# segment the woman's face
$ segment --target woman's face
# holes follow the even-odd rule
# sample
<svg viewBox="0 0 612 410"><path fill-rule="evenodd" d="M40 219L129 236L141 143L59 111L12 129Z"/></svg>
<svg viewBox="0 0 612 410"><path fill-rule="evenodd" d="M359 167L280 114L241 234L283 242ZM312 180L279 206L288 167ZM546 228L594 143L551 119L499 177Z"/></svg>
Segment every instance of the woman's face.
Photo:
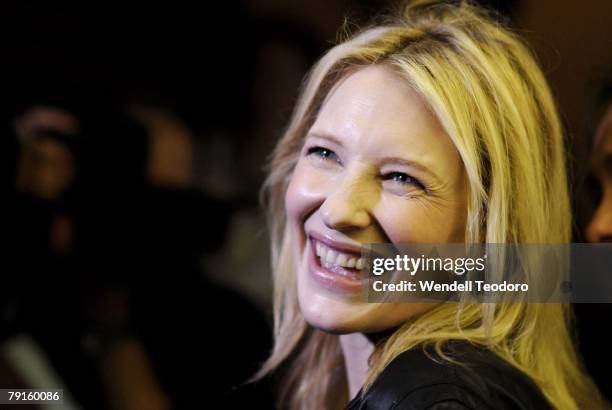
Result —
<svg viewBox="0 0 612 410"><path fill-rule="evenodd" d="M364 278L359 273L361 245L371 243L440 243L464 241L466 217L466 178L460 157L453 143L421 98L404 80L386 66L370 66L351 74L332 90L307 135L285 197L288 220L293 240L297 274L298 299L304 317L312 326L333 333L379 332L399 325L416 314L431 308L432 304L404 303L367 303L359 295Z"/></svg>
<svg viewBox="0 0 612 410"><path fill-rule="evenodd" d="M591 171L599 186L602 195L597 204L597 208L587 228L586 234L589 242L612 242L612 107L610 107L605 117L604 121L609 121L608 126L601 130L600 140L598 141L593 154Z"/></svg>

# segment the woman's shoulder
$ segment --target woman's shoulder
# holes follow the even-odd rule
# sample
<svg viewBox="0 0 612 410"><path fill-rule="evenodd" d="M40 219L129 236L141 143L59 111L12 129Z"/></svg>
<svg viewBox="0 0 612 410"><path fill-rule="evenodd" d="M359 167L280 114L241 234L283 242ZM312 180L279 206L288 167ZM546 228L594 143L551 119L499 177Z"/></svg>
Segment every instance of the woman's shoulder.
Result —
<svg viewBox="0 0 612 410"><path fill-rule="evenodd" d="M490 351L465 342L449 342L444 349L444 353L462 364L452 363L438 355L432 347L419 347L403 352L390 362L377 378L363 397L358 396L348 404L347 409L354 410L424 409L433 410L476 409L516 409L535 410L552 408L529 377Z"/></svg>

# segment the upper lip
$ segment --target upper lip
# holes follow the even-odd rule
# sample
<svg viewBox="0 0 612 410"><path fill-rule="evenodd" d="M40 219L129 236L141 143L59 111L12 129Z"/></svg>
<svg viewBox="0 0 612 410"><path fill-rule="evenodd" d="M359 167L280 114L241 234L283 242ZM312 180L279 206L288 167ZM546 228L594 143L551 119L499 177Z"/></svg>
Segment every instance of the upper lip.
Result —
<svg viewBox="0 0 612 410"><path fill-rule="evenodd" d="M358 255L356 256L361 256L364 249L360 246L338 241L331 238L331 237L312 231L310 231L307 235L331 248L335 249L344 253L348 253Z"/></svg>

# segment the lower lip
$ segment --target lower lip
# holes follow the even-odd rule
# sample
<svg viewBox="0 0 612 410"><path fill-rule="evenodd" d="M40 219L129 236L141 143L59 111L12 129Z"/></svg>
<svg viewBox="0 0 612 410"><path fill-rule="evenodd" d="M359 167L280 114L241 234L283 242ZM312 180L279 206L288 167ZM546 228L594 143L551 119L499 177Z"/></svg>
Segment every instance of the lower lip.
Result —
<svg viewBox="0 0 612 410"><path fill-rule="evenodd" d="M368 279L362 275L362 273L353 269L348 269L338 266L334 266L333 270L326 268L320 263L320 259L316 254L316 243L311 238L310 243L311 250L309 253L309 270L314 280L326 288L336 291L351 293L358 293L362 292L367 284Z"/></svg>

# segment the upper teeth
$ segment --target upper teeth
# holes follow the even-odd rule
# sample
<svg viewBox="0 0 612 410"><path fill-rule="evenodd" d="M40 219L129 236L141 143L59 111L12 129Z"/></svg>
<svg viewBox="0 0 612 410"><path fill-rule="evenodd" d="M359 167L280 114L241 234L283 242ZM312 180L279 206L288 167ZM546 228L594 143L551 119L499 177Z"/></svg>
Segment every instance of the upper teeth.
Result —
<svg viewBox="0 0 612 410"><path fill-rule="evenodd" d="M358 258L352 255L339 252L330 248L318 241L315 241L316 247L316 255L320 257L321 261L337 265L344 267L353 268L360 270L365 266L365 262L364 258Z"/></svg>

